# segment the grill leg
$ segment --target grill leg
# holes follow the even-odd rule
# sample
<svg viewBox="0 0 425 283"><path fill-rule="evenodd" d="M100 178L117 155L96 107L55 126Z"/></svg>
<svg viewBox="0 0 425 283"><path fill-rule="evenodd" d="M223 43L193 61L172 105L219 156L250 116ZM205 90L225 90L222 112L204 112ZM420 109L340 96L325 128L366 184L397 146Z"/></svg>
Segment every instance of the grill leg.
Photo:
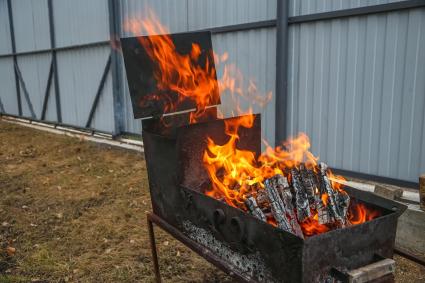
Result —
<svg viewBox="0 0 425 283"><path fill-rule="evenodd" d="M155 279L156 283L160 283L162 282L161 279L159 266L157 252L157 247L156 247L154 231L153 227L153 223L150 218L148 213L147 216L147 222L149 233L151 250L152 254L152 258L154 267L155 275Z"/></svg>

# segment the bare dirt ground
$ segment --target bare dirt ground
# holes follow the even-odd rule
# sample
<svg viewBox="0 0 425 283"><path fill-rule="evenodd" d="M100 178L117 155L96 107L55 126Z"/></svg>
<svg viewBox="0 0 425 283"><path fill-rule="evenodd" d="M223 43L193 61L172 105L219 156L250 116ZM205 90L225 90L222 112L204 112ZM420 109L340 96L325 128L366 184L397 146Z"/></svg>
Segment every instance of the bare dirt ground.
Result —
<svg viewBox="0 0 425 283"><path fill-rule="evenodd" d="M0 282L153 282L153 275L145 213L151 209L145 165L142 154L100 145L72 138L47 133L0 121ZM156 228L162 276L165 282L232 282L232 280L166 234ZM396 282L425 282L425 268L397 256Z"/></svg>

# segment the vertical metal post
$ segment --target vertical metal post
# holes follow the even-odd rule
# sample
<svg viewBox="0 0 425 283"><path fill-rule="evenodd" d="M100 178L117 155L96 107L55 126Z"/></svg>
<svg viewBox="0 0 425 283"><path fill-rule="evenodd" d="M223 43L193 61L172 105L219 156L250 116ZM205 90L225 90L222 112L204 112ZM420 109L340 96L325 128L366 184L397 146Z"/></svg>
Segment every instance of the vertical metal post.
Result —
<svg viewBox="0 0 425 283"><path fill-rule="evenodd" d="M1 100L1 96L0 99L0 113L4 113L5 115L5 110Z"/></svg>
<svg viewBox="0 0 425 283"><path fill-rule="evenodd" d="M287 118L287 98L288 94L287 87L287 73L288 51L288 1L282 0L277 0L277 18L276 41L276 100L275 105L276 109L275 124L275 143L276 145L286 138L287 132L287 127L286 122Z"/></svg>
<svg viewBox="0 0 425 283"><path fill-rule="evenodd" d="M420 207L424 212L425 210L425 174L422 174L419 178L419 187L420 203Z"/></svg>
<svg viewBox="0 0 425 283"><path fill-rule="evenodd" d="M52 60L50 65L48 77L43 103L41 115L41 120L45 120L46 113L48 102L50 92L50 88L53 74L53 60Z"/></svg>
<svg viewBox="0 0 425 283"><path fill-rule="evenodd" d="M108 0L109 16L110 33L111 55L112 88L113 101L114 117L115 124L114 131L113 135L115 136L120 134L123 130L124 126L124 103L122 67L122 63L120 54L121 48L119 39L121 31L120 5L119 1Z"/></svg>
<svg viewBox="0 0 425 283"><path fill-rule="evenodd" d="M54 79L55 97L56 103L57 119L60 124L62 121L60 94L57 63L56 55L56 51L57 50L52 50L52 57L53 71ZM48 0L48 8L49 22L50 34L51 48L54 49L56 46L55 34L54 21L53 8L52 4L52 0Z"/></svg>
<svg viewBox="0 0 425 283"><path fill-rule="evenodd" d="M152 254L153 266L154 264L155 279L156 283L160 283L162 282L161 279L159 266L157 254L157 249L155 241L155 237L153 228L153 224L150 218L150 214L147 214L147 222L149 234L151 250Z"/></svg>
<svg viewBox="0 0 425 283"><path fill-rule="evenodd" d="M16 49L15 36L14 31L13 14L11 2L11 0L7 0L8 8L9 24L11 41L12 49L13 56L14 66L17 66L17 62ZM15 67L14 68L15 81L17 97L18 109L19 116L22 116L22 108L20 91L20 87L18 74Z"/></svg>

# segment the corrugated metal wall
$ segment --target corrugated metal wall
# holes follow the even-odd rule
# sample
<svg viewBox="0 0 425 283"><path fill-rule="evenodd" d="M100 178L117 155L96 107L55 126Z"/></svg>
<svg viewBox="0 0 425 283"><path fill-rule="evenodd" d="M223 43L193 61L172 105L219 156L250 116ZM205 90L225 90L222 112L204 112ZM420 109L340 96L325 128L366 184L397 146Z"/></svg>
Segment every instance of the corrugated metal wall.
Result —
<svg viewBox="0 0 425 283"><path fill-rule="evenodd" d="M291 135L303 131L310 135L314 152L333 167L358 172L416 182L419 173L425 170L425 7L384 13L292 24L289 27L287 120L275 122L275 98L264 109L256 108L262 115L263 136L273 145L276 126L284 122ZM57 48L66 48L56 52L63 123L84 127L110 52L109 38L110 18L108 0L53 0L53 13ZM129 18L144 18L149 7L172 32L183 32L276 19L276 0L119 0L119 15L122 23ZM229 52L229 63L235 63L247 79L254 79L261 93L275 92L276 76L276 28L272 27L214 33L212 37L214 50L218 53ZM48 8L48 0L33 1L13 0L12 4L17 52L50 49L50 34ZM123 109L115 109L112 88L112 74L108 74L91 126L98 130L113 132L116 128L113 111L123 111L124 121L121 131L140 133L140 121L133 119L125 72L124 68L120 69ZM13 57L1 55L12 53L10 36L7 0L0 0L0 109L10 114L18 114ZM52 55L46 50L37 54L18 55L17 59L36 118L40 118ZM389 0L289 0L290 17L401 1ZM57 121L55 93L52 83L46 115L48 121ZM235 107L223 93L221 109L228 117ZM22 115L31 116L30 108L21 85ZM69 49L65 47L96 43L100 44ZM218 77L223 74L221 63L218 67ZM122 29L121 36L133 36Z"/></svg>
<svg viewBox="0 0 425 283"><path fill-rule="evenodd" d="M365 7L374 5L392 3L397 2L401 2L404 0L289 0L289 16L294 16L305 15L324 12L335 11L337 10L354 8Z"/></svg>
<svg viewBox="0 0 425 283"><path fill-rule="evenodd" d="M110 53L109 40L109 24L108 1L104 0L87 1L83 0L72 1L62 0L56 0L52 3L56 44L58 48L101 42L98 46L85 47L61 50L56 53L57 59L59 90L61 101L62 123L84 128L107 60ZM49 50L51 46L48 7L48 0L33 1L21 0L11 0L16 48L16 52L26 52L41 51L37 54L26 54L17 56L17 62L28 93L30 103L35 113L35 118L40 120L52 56ZM1 100L7 114L18 115L18 107L14 73L13 57L2 57L0 61ZM91 126L100 131L113 132L115 126L113 111L111 74L109 74L105 83ZM12 54L7 1L0 0L0 54ZM57 121L55 91L52 81L45 119L49 121ZM31 117L30 106L24 94L22 83L20 87L22 106L22 116Z"/></svg>
<svg viewBox="0 0 425 283"><path fill-rule="evenodd" d="M287 125L291 135L301 131L305 132L311 137L313 151L335 168L417 182L418 175L425 170L425 32L425 8L402 11L292 25L289 30L289 82L288 118ZM328 9L319 6L302 8L296 0L297 5L293 5L292 14Z"/></svg>
<svg viewBox="0 0 425 283"><path fill-rule="evenodd" d="M127 0L121 2L121 17L123 21L129 18L143 18L147 11L146 7L150 7L155 12L162 23L169 27L171 32L181 32L212 28L213 27L222 26L274 19L276 15L276 1L249 0L217 1L206 0L200 1L189 0L181 1L164 0L158 1L143 1ZM260 93L274 92L275 84L275 38L275 28L260 29L234 32L212 35L213 49L219 54L227 52L229 56L228 63L234 64L240 69L246 80L254 79ZM275 126L274 119L275 113L274 101L271 101L265 109L255 108L255 113L262 113L262 121L263 135L270 143L274 144L274 132ZM127 87L125 87L126 111L126 130L130 132L140 132L140 122L132 120L132 110ZM220 110L228 117L235 108L229 96L223 95ZM217 72L219 77L223 75L223 66L219 66ZM130 36L134 35L122 30L122 36Z"/></svg>

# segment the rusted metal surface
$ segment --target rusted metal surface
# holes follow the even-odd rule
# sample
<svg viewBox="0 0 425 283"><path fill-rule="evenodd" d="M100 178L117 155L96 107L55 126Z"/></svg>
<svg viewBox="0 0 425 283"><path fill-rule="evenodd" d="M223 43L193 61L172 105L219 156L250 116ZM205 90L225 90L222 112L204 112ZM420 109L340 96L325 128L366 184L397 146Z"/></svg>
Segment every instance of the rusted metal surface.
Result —
<svg viewBox="0 0 425 283"><path fill-rule="evenodd" d="M392 258L397 218L406 207L396 202L382 198L371 193L360 191L347 187L346 190L352 199L364 203L381 211L382 216L362 224L335 230L303 239L263 222L239 209L230 206L205 195L203 189L209 185L196 168L202 168L201 158L189 159L203 150L197 144L206 144L201 133L210 133L214 135L215 131L208 131L210 123L216 126L224 121L214 121L177 128L174 136L164 136L146 131L143 132L150 187L154 213L186 236L214 253L221 261L226 263L231 271L250 275L251 279L264 282L313 282L330 280L332 268L352 270L372 263L376 254L386 258ZM247 129L246 136L258 135ZM230 260L228 250L232 253L237 260ZM248 272L244 267L256 265ZM190 147L192 149L184 153L180 152ZM204 181L196 182L197 177ZM183 179L186 186L181 186ZM190 135L194 139L187 139Z"/></svg>

